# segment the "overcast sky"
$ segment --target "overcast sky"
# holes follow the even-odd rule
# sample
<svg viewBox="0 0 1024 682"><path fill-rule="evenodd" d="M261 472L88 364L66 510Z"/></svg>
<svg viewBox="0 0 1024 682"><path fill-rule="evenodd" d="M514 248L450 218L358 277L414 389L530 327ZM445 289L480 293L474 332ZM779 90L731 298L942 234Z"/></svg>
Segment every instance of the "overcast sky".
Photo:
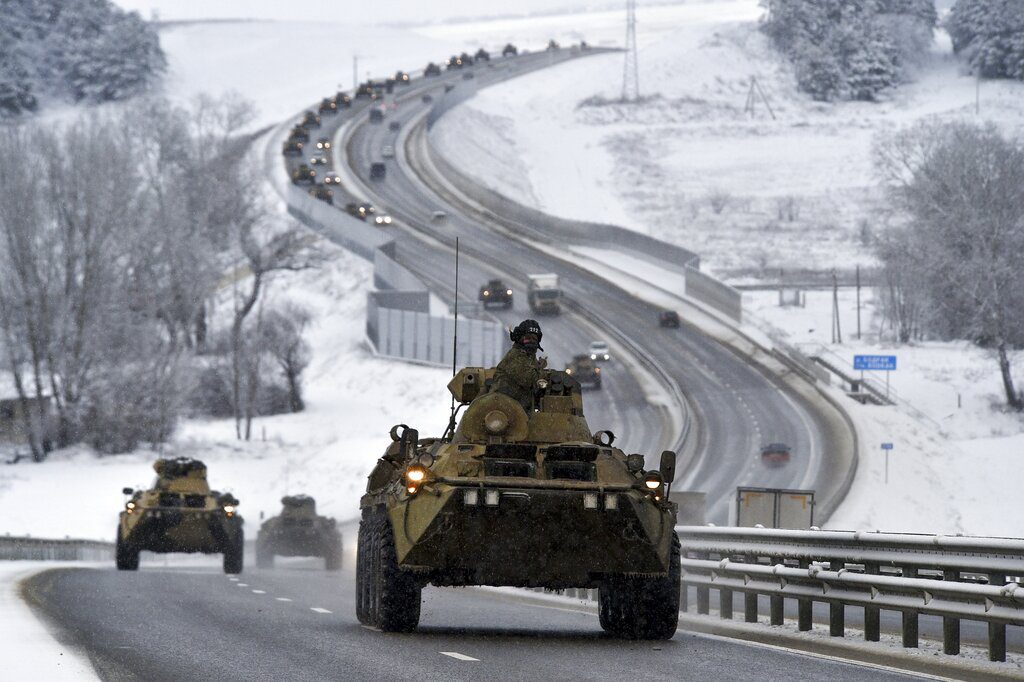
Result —
<svg viewBox="0 0 1024 682"><path fill-rule="evenodd" d="M605 10L625 6L625 0L443 0L307 0L300 2L281 0L113 0L117 4L129 10L137 10L147 19L155 9L163 20L227 18L240 18L357 23L382 23L429 22L462 17L469 18L526 14L557 11ZM663 0L643 4L673 4Z"/></svg>

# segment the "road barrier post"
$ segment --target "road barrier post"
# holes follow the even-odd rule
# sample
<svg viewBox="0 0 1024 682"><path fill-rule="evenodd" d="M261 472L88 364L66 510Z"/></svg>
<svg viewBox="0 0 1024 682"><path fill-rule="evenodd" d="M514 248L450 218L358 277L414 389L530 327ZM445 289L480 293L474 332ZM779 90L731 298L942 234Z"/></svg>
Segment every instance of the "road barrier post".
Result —
<svg viewBox="0 0 1024 682"><path fill-rule="evenodd" d="M946 655L958 655L960 652L960 619L955 617L943 617L943 650ZM960 578L959 571L953 570L943 570L943 579L946 581L957 582Z"/></svg>
<svg viewBox="0 0 1024 682"><path fill-rule="evenodd" d="M774 626L780 626L784 624L784 597L773 595L769 597L770 605L770 624ZM777 556L771 558L772 565L780 565L784 563L783 558Z"/></svg>
<svg viewBox="0 0 1024 682"><path fill-rule="evenodd" d="M865 641L877 642L880 641L880 608L867 606L864 609L864 625ZM865 574L870 575L879 575L879 564L872 562L867 562L865 565Z"/></svg>
<svg viewBox="0 0 1024 682"><path fill-rule="evenodd" d="M733 619L733 591L728 589L719 589L719 603L720 619Z"/></svg>
<svg viewBox="0 0 1024 682"><path fill-rule="evenodd" d="M845 637L845 606L840 602L832 602L830 605L830 637ZM832 561L829 565L831 570L838 571L844 568L844 562L840 561Z"/></svg>
<svg viewBox="0 0 1024 682"><path fill-rule="evenodd" d="M809 599L798 599L798 631L811 631L813 622L813 602ZM799 563L800 568L805 569L809 568L811 564L810 560L801 559Z"/></svg>
<svg viewBox="0 0 1024 682"><path fill-rule="evenodd" d="M908 609L902 612L902 643L904 648L918 648L919 644L919 615L918 610ZM907 578L917 578L917 568L905 567L902 572L902 577Z"/></svg>
<svg viewBox="0 0 1024 682"><path fill-rule="evenodd" d="M1006 658L1006 624L999 622L989 622L988 627L989 651L989 657L990 661L1001 662L1005 662ZM989 585L1001 587L1006 584L1006 576L1002 574L994 573L988 575Z"/></svg>

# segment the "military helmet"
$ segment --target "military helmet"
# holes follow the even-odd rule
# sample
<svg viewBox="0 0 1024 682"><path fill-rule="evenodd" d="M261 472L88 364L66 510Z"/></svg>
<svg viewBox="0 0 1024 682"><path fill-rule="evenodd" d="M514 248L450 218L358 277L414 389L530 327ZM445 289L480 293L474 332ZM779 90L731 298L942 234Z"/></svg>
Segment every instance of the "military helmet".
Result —
<svg viewBox="0 0 1024 682"><path fill-rule="evenodd" d="M544 350L540 345L542 337L542 332L538 322L532 319L526 319L521 322L514 328L510 330L510 338L514 343L522 345L521 340L525 335L532 334L537 337L537 346L540 350Z"/></svg>

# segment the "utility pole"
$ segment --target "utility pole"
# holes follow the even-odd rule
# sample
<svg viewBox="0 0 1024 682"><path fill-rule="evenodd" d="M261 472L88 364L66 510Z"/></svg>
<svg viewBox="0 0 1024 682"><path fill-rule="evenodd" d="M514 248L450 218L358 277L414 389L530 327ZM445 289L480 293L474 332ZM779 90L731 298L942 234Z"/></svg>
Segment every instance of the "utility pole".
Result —
<svg viewBox="0 0 1024 682"><path fill-rule="evenodd" d="M832 342L841 344L842 340L838 299L838 283L836 271L833 269L832 273L833 285L833 309Z"/></svg>
<svg viewBox="0 0 1024 682"><path fill-rule="evenodd" d="M861 291L860 268L858 264L856 267L856 296L857 318L857 341L861 340Z"/></svg>
<svg viewBox="0 0 1024 682"><path fill-rule="evenodd" d="M354 93L358 87L358 63L359 55L353 53L353 76L352 89Z"/></svg>
<svg viewBox="0 0 1024 682"><path fill-rule="evenodd" d="M627 22L625 52L622 94L622 101L627 102L635 102L639 97L638 60L636 38L636 0L627 0Z"/></svg>

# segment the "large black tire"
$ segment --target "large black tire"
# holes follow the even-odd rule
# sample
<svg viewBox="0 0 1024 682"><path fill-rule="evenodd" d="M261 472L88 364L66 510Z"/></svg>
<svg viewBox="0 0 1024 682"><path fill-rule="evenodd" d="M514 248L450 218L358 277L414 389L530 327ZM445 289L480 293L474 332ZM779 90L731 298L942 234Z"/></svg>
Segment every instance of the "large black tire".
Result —
<svg viewBox="0 0 1024 682"><path fill-rule="evenodd" d="M370 521L360 539L360 563L357 559L357 596L363 596L362 610L366 623L386 632L411 632L417 627L420 613L422 587L414 575L404 571L398 566L393 529L383 510L375 510L369 514ZM365 516L360 531L367 521ZM365 591L360 590L360 582Z"/></svg>
<svg viewBox="0 0 1024 682"><path fill-rule="evenodd" d="M243 571L244 539L244 533L240 527L235 533L230 535L226 546L223 553L223 569L225 574L239 574Z"/></svg>
<svg viewBox="0 0 1024 682"><path fill-rule="evenodd" d="M368 566L371 560L371 549L369 541L370 529L373 519L369 511L365 509L359 525L357 541L356 576L356 604L357 618L362 625L373 625L372 612L370 601L370 581L368 575Z"/></svg>
<svg viewBox="0 0 1024 682"><path fill-rule="evenodd" d="M269 569L274 567L274 554L272 550L266 542L260 542L258 538L256 546L256 559L257 567L263 569Z"/></svg>
<svg viewBox="0 0 1024 682"><path fill-rule="evenodd" d="M139 565L139 558L140 550L127 541L123 540L119 529L117 535L115 553L115 562L118 570L127 570L134 571L138 569Z"/></svg>
<svg viewBox="0 0 1024 682"><path fill-rule="evenodd" d="M602 628L616 636L629 639L663 640L672 638L678 626L681 570L680 565L680 543L677 535L673 533L669 562L668 576L649 578L622 577L609 579L599 588L599 618Z"/></svg>

